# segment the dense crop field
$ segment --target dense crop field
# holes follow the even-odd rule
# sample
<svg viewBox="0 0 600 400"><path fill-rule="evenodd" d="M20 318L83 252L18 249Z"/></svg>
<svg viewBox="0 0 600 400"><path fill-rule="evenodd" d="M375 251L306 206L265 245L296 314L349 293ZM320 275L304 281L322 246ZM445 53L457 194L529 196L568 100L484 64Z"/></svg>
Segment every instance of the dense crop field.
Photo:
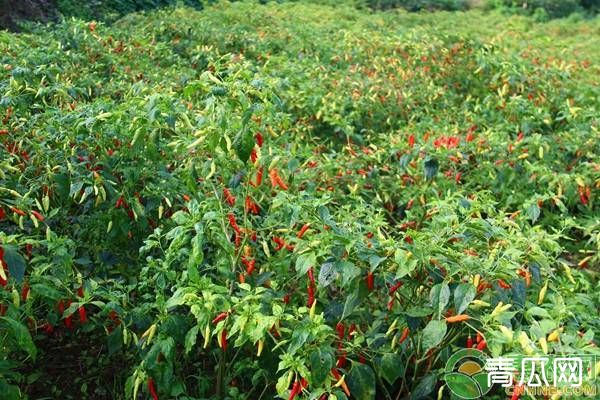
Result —
<svg viewBox="0 0 600 400"><path fill-rule="evenodd" d="M0 31L0 398L43 399L269 399L390 399L451 398L442 376L447 359L460 349L473 345L489 356L600 355L597 344L600 327L600 201L600 20L575 17L539 24L530 18L478 12L409 14L404 11L377 12L300 3L235 3L219 3L202 10L176 8L128 15L111 25L75 19L17 34ZM495 386L486 398L507 398L503 389Z"/></svg>

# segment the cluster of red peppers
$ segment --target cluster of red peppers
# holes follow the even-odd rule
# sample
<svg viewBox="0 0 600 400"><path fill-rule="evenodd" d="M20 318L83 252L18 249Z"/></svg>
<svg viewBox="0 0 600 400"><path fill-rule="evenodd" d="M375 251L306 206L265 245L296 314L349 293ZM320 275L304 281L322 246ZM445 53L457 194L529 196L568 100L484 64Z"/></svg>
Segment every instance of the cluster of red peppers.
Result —
<svg viewBox="0 0 600 400"><path fill-rule="evenodd" d="M61 316L63 315L65 310L71 306L72 302L71 300L65 300L61 299L57 304L58 311ZM88 322L87 313L85 306L80 306L78 309L79 322L83 325ZM73 316L72 314L65 317L64 322L66 328L70 330L74 329ZM84 291L83 286L80 286L77 291L78 297L83 298L84 296ZM47 330L53 328L47 328Z"/></svg>
<svg viewBox="0 0 600 400"><path fill-rule="evenodd" d="M487 344L482 335L478 332L477 333L475 343L473 340L471 336L469 335L466 342L466 348L475 348L478 350L483 351L487 346Z"/></svg>
<svg viewBox="0 0 600 400"><path fill-rule="evenodd" d="M388 302L387 307L388 311L391 311L393 307L395 299L395 293L398 289L402 287L403 283L402 281L399 281L390 287L389 292L390 299Z"/></svg>
<svg viewBox="0 0 600 400"><path fill-rule="evenodd" d="M272 236L272 240L276 245L274 249L276 252L281 250L285 248L289 251L293 251L294 249L294 245L286 243L286 242L283 238L274 236L273 238Z"/></svg>
<svg viewBox="0 0 600 400"><path fill-rule="evenodd" d="M588 204L591 196L591 190L589 186L578 186L578 191L579 197L581 202L584 206Z"/></svg>
<svg viewBox="0 0 600 400"><path fill-rule="evenodd" d="M224 353L227 349L228 344L227 339L227 335L228 333L226 329L223 329L221 332L220 337L218 341L220 347L222 348L222 349ZM211 322L214 325L218 324L219 322L223 321L229 316L230 312L228 310L227 312L223 312L217 315Z"/></svg>
<svg viewBox="0 0 600 400"><path fill-rule="evenodd" d="M296 396L302 392L302 390L308 387L308 381L304 378L299 379L301 380L297 380L293 383L288 400L293 400Z"/></svg>

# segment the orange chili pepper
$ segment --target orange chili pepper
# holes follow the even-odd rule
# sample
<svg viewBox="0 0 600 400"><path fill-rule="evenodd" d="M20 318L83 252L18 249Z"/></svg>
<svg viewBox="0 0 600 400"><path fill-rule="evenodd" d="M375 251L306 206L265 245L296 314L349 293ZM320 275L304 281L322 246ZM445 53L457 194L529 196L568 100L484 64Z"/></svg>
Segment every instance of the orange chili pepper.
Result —
<svg viewBox="0 0 600 400"><path fill-rule="evenodd" d="M399 340L400 345L401 344L408 338L410 331L411 330L407 327L405 327L402 332L401 336Z"/></svg>
<svg viewBox="0 0 600 400"><path fill-rule="evenodd" d="M469 320L471 317L469 315L465 314L458 314L460 315L450 316L452 317L447 317L446 320L447 323L454 323L463 322Z"/></svg>

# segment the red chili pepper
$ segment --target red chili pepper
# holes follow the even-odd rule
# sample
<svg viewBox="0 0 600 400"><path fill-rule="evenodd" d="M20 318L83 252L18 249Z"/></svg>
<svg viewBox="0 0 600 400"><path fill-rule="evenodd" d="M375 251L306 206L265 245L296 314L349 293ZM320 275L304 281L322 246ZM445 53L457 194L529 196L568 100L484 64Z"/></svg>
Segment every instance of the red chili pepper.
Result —
<svg viewBox="0 0 600 400"><path fill-rule="evenodd" d="M478 343L476 349L477 347L477 350L483 351L487 346L487 344L485 340L482 340L482 341Z"/></svg>
<svg viewBox="0 0 600 400"><path fill-rule="evenodd" d="M346 352L343 352L338 358L336 364L336 368L344 368L346 364L347 360Z"/></svg>
<svg viewBox="0 0 600 400"><path fill-rule="evenodd" d="M345 327L343 323L342 322L338 322L336 325L336 329L338 336L339 339L342 340L344 339L345 333Z"/></svg>
<svg viewBox="0 0 600 400"><path fill-rule="evenodd" d="M476 343L480 343L483 339L483 338L480 332L477 332L476 339Z"/></svg>
<svg viewBox="0 0 600 400"><path fill-rule="evenodd" d="M33 245L31 243L27 243L25 246L26 255L29 260L32 256Z"/></svg>
<svg viewBox="0 0 600 400"><path fill-rule="evenodd" d="M87 315L86 310L84 306L80 306L78 309L80 323L83 324L87 323Z"/></svg>
<svg viewBox="0 0 600 400"><path fill-rule="evenodd" d="M121 323L121 322L116 311L115 310L111 310L108 315L109 319L110 319L113 321L114 325L120 325Z"/></svg>
<svg viewBox="0 0 600 400"><path fill-rule="evenodd" d="M246 273L249 275L251 275L255 269L255 264L256 260L253 259L249 260L244 257L246 256L242 256L242 260L241 258L242 263L246 266Z"/></svg>
<svg viewBox="0 0 600 400"><path fill-rule="evenodd" d="M72 316L72 314L66 317L65 318L65 322L64 320L65 326L69 329L73 329ZM69 299L66 304L66 308L69 308L72 303L71 299L70 301Z"/></svg>
<svg viewBox="0 0 600 400"><path fill-rule="evenodd" d="M219 314L212 320L212 324L215 325L219 322L225 320L229 314L228 312L223 312Z"/></svg>
<svg viewBox="0 0 600 400"><path fill-rule="evenodd" d="M491 284L485 282L481 282L478 286L477 289L477 293L480 293L487 289L491 288Z"/></svg>
<svg viewBox="0 0 600 400"><path fill-rule="evenodd" d="M341 375L339 373L336 368L332 368L331 372L335 379L339 381L341 379Z"/></svg>
<svg viewBox="0 0 600 400"><path fill-rule="evenodd" d="M394 294L401 286L402 288L403 282L401 281L399 281L396 283L390 288L389 293L390 296Z"/></svg>
<svg viewBox="0 0 600 400"><path fill-rule="evenodd" d="M310 282L314 285L315 283L315 281L313 269L314 268L310 267L307 272L308 277Z"/></svg>
<svg viewBox="0 0 600 400"><path fill-rule="evenodd" d="M301 386L299 381L295 381L293 384L292 388L289 395L288 400L293 400L296 396L301 390Z"/></svg>
<svg viewBox="0 0 600 400"><path fill-rule="evenodd" d="M290 294L285 294L283 297L283 301L285 304L289 304L290 300Z"/></svg>
<svg viewBox="0 0 600 400"><path fill-rule="evenodd" d="M236 221L235 216L233 213L229 213L228 216L229 223L232 228L233 228L235 232L239 234L241 231Z"/></svg>
<svg viewBox="0 0 600 400"><path fill-rule="evenodd" d="M581 202L584 206L588 204L591 193L591 191L588 186L588 188L578 186L578 191L580 199Z"/></svg>
<svg viewBox="0 0 600 400"><path fill-rule="evenodd" d="M254 147L251 151L250 156L251 161L253 164L257 162L258 156L257 152L255 148Z"/></svg>
<svg viewBox="0 0 600 400"><path fill-rule="evenodd" d="M305 378L301 378L300 382L301 384L302 389L307 388L308 386L308 382Z"/></svg>
<svg viewBox="0 0 600 400"><path fill-rule="evenodd" d="M264 170L262 166L257 170L256 181L255 186L257 187L261 185L263 177L263 170Z"/></svg>
<svg viewBox="0 0 600 400"><path fill-rule="evenodd" d="M260 213L260 209L256 203L248 196L246 196L245 201L245 206L246 212L253 213L251 214L257 215Z"/></svg>
<svg viewBox="0 0 600 400"><path fill-rule="evenodd" d="M471 348L473 345L473 340L471 336L469 335L466 342L466 346L467 348Z"/></svg>
<svg viewBox="0 0 600 400"><path fill-rule="evenodd" d="M393 307L395 301L395 297L391 297L387 304L387 310L390 311L394 308Z"/></svg>
<svg viewBox="0 0 600 400"><path fill-rule="evenodd" d="M354 323L352 323L349 328L348 331L348 337L351 337L356 330L356 324Z"/></svg>
<svg viewBox="0 0 600 400"><path fill-rule="evenodd" d="M43 222L45 218L44 217L43 215L38 212L34 210L32 210L31 213L38 221Z"/></svg>
<svg viewBox="0 0 600 400"><path fill-rule="evenodd" d="M359 363L364 364L366 363L366 359L363 353L360 353L359 356L359 360L358 358Z"/></svg>
<svg viewBox="0 0 600 400"><path fill-rule="evenodd" d="M26 216L26 213L22 210L18 208L14 207L10 207L11 211L12 211L16 214L22 216Z"/></svg>
<svg viewBox="0 0 600 400"><path fill-rule="evenodd" d="M223 351L224 353L227 349L227 344L228 346L227 339L227 331L228 330L224 329L223 330L221 333L221 342Z"/></svg>
<svg viewBox="0 0 600 400"><path fill-rule="evenodd" d="M25 282L22 288L21 293L21 297L23 302L27 301L28 296L30 288L28 283L26 282Z"/></svg>
<svg viewBox="0 0 600 400"><path fill-rule="evenodd" d="M315 299L314 294L314 287L309 283L308 288L307 286L308 298L308 303L307 303L309 308L312 307L313 304Z"/></svg>
<svg viewBox="0 0 600 400"><path fill-rule="evenodd" d="M155 382L153 378L149 378L147 384L149 392L153 400L157 400L159 399L156 391Z"/></svg>
<svg viewBox="0 0 600 400"><path fill-rule="evenodd" d="M44 324L43 328L46 334L49 335L53 333L54 331L54 326L48 322Z"/></svg>
<svg viewBox="0 0 600 400"><path fill-rule="evenodd" d="M236 199L227 188L223 188L223 193L226 201L230 206L234 206L236 201Z"/></svg>
<svg viewBox="0 0 600 400"><path fill-rule="evenodd" d="M122 205L123 207L124 201L124 200L122 196L120 196L117 200L115 204L115 208L117 209L121 207Z"/></svg>
<svg viewBox="0 0 600 400"><path fill-rule="evenodd" d="M462 174L461 172L458 172L455 177L455 182L458 183L459 183L461 178Z"/></svg>
<svg viewBox="0 0 600 400"><path fill-rule="evenodd" d="M366 277L366 281L367 287L369 291L373 291L374 287L374 276L373 272L368 272L367 276Z"/></svg>
<svg viewBox="0 0 600 400"><path fill-rule="evenodd" d="M401 344L408 338L410 331L411 330L407 327L405 327L402 332L401 336L399 340L400 345Z"/></svg>
<svg viewBox="0 0 600 400"><path fill-rule="evenodd" d="M0 209L0 220L3 220L5 218L6 214L3 208L1 206Z"/></svg>
<svg viewBox="0 0 600 400"><path fill-rule="evenodd" d="M259 147L262 147L263 143L263 138L260 132L257 132L255 136L255 138L256 142Z"/></svg>
<svg viewBox="0 0 600 400"><path fill-rule="evenodd" d="M309 228L311 226L307 223L302 226L302 227L298 232L296 236L297 236L297 238L301 239Z"/></svg>
<svg viewBox="0 0 600 400"><path fill-rule="evenodd" d="M279 187L283 190L287 190L289 188L288 187L282 179L278 173L277 169L273 169L269 171L269 177L273 188Z"/></svg>
<svg viewBox="0 0 600 400"><path fill-rule="evenodd" d="M504 289L510 289L511 287L511 285L507 283L502 279L498 279L498 281L497 281L500 287Z"/></svg>
<svg viewBox="0 0 600 400"><path fill-rule="evenodd" d="M413 147L415 143L415 139L414 135L410 134L412 135L409 135L408 139L408 143L409 147Z"/></svg>
<svg viewBox="0 0 600 400"><path fill-rule="evenodd" d="M275 249L275 251L279 251L280 250L285 246L285 242L282 238L276 237L272 237L273 243L274 241L277 245Z"/></svg>

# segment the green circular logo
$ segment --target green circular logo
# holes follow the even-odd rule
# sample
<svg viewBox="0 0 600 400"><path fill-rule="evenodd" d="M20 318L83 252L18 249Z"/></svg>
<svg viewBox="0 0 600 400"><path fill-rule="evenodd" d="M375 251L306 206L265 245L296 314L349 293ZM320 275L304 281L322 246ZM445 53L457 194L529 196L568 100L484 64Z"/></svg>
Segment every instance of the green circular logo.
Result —
<svg viewBox="0 0 600 400"><path fill-rule="evenodd" d="M478 399L482 397L490 391L491 387L488 383L488 375L484 369L487 357L482 351L476 349L469 348L460 350L451 356L446 364L445 369L444 379L451 392L458 397L465 400Z"/></svg>

